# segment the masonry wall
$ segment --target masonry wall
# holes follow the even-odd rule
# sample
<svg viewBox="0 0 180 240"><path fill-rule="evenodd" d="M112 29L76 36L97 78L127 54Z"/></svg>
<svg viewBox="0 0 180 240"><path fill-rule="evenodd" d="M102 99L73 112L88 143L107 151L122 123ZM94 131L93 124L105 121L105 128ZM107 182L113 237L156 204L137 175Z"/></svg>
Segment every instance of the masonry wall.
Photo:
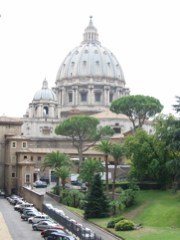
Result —
<svg viewBox="0 0 180 240"><path fill-rule="evenodd" d="M21 190L20 194L26 201L31 203L35 205L34 206L39 210L42 211L42 207L44 199L44 194L40 194L32 190L25 187L22 187Z"/></svg>

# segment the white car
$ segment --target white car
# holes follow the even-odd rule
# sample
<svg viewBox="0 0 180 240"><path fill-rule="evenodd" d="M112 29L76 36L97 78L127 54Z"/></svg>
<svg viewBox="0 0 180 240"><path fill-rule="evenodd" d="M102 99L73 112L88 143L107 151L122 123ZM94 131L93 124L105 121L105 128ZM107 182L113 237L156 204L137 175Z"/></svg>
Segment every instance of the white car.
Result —
<svg viewBox="0 0 180 240"><path fill-rule="evenodd" d="M42 215L38 215L33 217L28 218L28 223L32 223L33 224L39 222L41 220L47 220L51 218L47 215L44 214L40 214Z"/></svg>
<svg viewBox="0 0 180 240"><path fill-rule="evenodd" d="M60 215L63 216L65 215L64 211L60 209L56 208L53 209L53 210Z"/></svg>
<svg viewBox="0 0 180 240"><path fill-rule="evenodd" d="M33 204L25 202L24 203L15 205L14 207L14 211L15 210L22 212L23 212L23 209L27 207L33 207Z"/></svg>
<svg viewBox="0 0 180 240"><path fill-rule="evenodd" d="M44 220L46 221L41 221L37 223L33 224L32 225L33 230L40 230L40 231L51 228L61 229L64 230L64 227L60 225L57 223L50 221Z"/></svg>
<svg viewBox="0 0 180 240"><path fill-rule="evenodd" d="M92 230L86 227L82 227L84 228L81 228L81 233L83 237L88 238L94 238L95 235L92 231Z"/></svg>

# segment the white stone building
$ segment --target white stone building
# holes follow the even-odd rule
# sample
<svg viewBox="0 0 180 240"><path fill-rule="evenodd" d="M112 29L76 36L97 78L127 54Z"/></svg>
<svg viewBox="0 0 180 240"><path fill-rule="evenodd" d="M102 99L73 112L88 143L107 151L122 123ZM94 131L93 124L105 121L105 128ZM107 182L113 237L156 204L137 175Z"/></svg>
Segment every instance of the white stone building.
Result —
<svg viewBox="0 0 180 240"><path fill-rule="evenodd" d="M29 107L23 121L22 131L25 136L46 137L46 136L55 137L54 129L58 123L70 115L81 114L86 114L95 116L100 120L102 125L109 125L115 129L117 133L129 131L133 126L126 116L122 114L118 115L108 111L112 101L120 97L130 94L130 90L126 88L126 84L121 66L113 53L108 49L102 46L98 38L98 33L92 22L92 17L90 17L89 23L83 34L83 40L81 44L68 53L64 60L61 64L57 73L55 85L52 89L48 88L48 84L46 78L43 82L42 89L36 92L32 101L29 105Z"/></svg>
<svg viewBox="0 0 180 240"><path fill-rule="evenodd" d="M113 136L112 141L122 140L124 133L131 131L132 125L127 116L110 112L109 109L112 101L120 97L125 96L130 94L130 90L126 86L123 72L119 63L114 54L109 50L102 46L98 38L98 33L92 22L91 16L89 23L84 32L83 39L80 45L76 47L66 56L57 73L55 84L54 88L49 88L46 78L42 84L42 88L35 93L26 113L22 119L0 118L0 137L1 141L0 162L0 188L4 188L8 193L19 192L22 186L27 185L31 185L41 175L40 168L47 153L54 151L61 151L69 155L76 160L78 156L77 151L66 137L56 135L54 130L57 125L67 117L72 115L83 114L91 115L99 119L102 126L110 125L117 134ZM93 157L100 160L104 159L103 153L98 152L93 149L90 149L84 153L84 157ZM148 132L152 131L152 125L148 121L144 127ZM50 169L45 175L51 176Z"/></svg>

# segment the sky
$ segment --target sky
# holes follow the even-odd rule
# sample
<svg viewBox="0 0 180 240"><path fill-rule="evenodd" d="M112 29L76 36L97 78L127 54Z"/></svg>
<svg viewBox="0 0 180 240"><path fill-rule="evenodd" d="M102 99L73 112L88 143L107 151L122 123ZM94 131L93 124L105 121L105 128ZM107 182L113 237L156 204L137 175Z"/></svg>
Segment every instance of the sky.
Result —
<svg viewBox="0 0 180 240"><path fill-rule="evenodd" d="M37 90L41 89L43 80L47 79L49 88L55 87L56 75L61 64L68 53L82 42L84 30L88 25L89 21L89 16L93 15L93 22L99 33L99 40L102 46L108 48L117 58L123 70L127 87L132 95L140 94L154 97L158 99L164 107L163 113L168 114L170 113L175 114L172 105L176 103L176 96L180 96L180 0L174 0L74 0L0 0L0 80L1 84L0 91L0 116L15 117L22 117L26 112Z"/></svg>

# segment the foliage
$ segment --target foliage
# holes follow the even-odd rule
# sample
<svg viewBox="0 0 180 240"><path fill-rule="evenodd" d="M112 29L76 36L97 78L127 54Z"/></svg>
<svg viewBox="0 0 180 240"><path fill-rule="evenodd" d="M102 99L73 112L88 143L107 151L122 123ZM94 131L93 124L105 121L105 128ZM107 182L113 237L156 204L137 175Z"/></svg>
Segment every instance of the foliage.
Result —
<svg viewBox="0 0 180 240"><path fill-rule="evenodd" d="M58 185L54 186L52 189L52 193L56 195L59 195L60 193L60 186Z"/></svg>
<svg viewBox="0 0 180 240"><path fill-rule="evenodd" d="M111 154L112 144L109 140L101 140L101 142L94 147L95 149L103 153L104 153L105 159L105 164L106 180L106 189L108 192L108 156Z"/></svg>
<svg viewBox="0 0 180 240"><path fill-rule="evenodd" d="M148 180L152 180L156 181L156 176L158 175L158 171L160 171L160 168L158 160L157 162L158 156L154 147L154 139L152 135L148 135L143 129L138 129L134 135L129 136L125 139L125 143L126 153L128 158L131 159L131 176L139 180L139 181ZM153 168L154 164L156 166ZM153 169L155 171L152 171L152 167Z"/></svg>
<svg viewBox="0 0 180 240"><path fill-rule="evenodd" d="M110 109L113 112L118 113L116 114L122 113L128 116L133 125L134 130L138 127L142 127L145 121L146 120L154 116L162 111L163 107L159 101L159 100L154 98L154 97L139 95L133 95L129 96L125 96L118 99L112 102Z"/></svg>
<svg viewBox="0 0 180 240"><path fill-rule="evenodd" d="M116 198L115 197L115 184L117 172L117 166L120 165L121 161L122 163L122 157L124 156L125 150L124 145L122 144L113 144L111 149L111 153L110 153L114 160L114 171L113 175L112 190L112 199Z"/></svg>
<svg viewBox="0 0 180 240"><path fill-rule="evenodd" d="M176 96L176 101L177 103L173 105L173 109L177 112L175 113L179 113L180 111L180 96Z"/></svg>
<svg viewBox="0 0 180 240"><path fill-rule="evenodd" d="M168 180L169 184L173 184L176 183L176 186L180 178L180 143L179 145L180 139L180 120L171 115L167 116L160 116L156 119L155 124L156 129L155 136L158 140L161 143L159 144L161 147L159 152L163 158L163 162L165 171L166 170L165 175L166 173L166 179ZM162 178L164 177L163 175Z"/></svg>
<svg viewBox="0 0 180 240"><path fill-rule="evenodd" d="M80 168L80 173L78 178L82 180L83 182L87 182L89 186L92 185L92 182L94 178L95 174L100 173L102 173L104 171L104 167L101 161L99 161L95 159L94 159L89 158L85 160L81 163Z"/></svg>
<svg viewBox="0 0 180 240"><path fill-rule="evenodd" d="M56 134L61 135L67 136L71 138L73 146L77 149L79 157L80 163L82 159L82 154L97 142L101 137L114 134L113 133L113 131L110 131L110 127L100 128L98 130L99 120L95 118L90 116L78 115L79 116L74 116L66 119L61 123L57 126L55 130Z"/></svg>
<svg viewBox="0 0 180 240"><path fill-rule="evenodd" d="M132 189L125 189L127 190L123 190L119 198L120 202L122 202L122 204L124 204L126 208L128 208L134 205L136 195L136 191Z"/></svg>
<svg viewBox="0 0 180 240"><path fill-rule="evenodd" d="M114 218L110 220L107 224L107 228L113 228L116 226L114 225L125 218L123 216L119 216L119 217Z"/></svg>
<svg viewBox="0 0 180 240"><path fill-rule="evenodd" d="M57 177L57 182L56 193L59 194L59 178L63 179L62 180L62 184L64 185L65 183L65 179L69 176L70 172L71 163L70 160L69 156L65 154L58 151L56 152L52 152L46 155L43 165L43 168L47 168L48 167L54 170L53 174Z"/></svg>
<svg viewBox="0 0 180 240"><path fill-rule="evenodd" d="M110 203L110 205L111 215L114 216L123 211L125 207L125 205L120 201L116 200L112 200Z"/></svg>
<svg viewBox="0 0 180 240"><path fill-rule="evenodd" d="M117 223L115 225L115 230L118 231L122 231L133 230L134 228L134 223L133 222L129 220L124 219L122 220L121 220Z"/></svg>
<svg viewBox="0 0 180 240"><path fill-rule="evenodd" d="M108 199L103 190L103 186L100 174L96 174L94 177L94 180L89 192L87 195L85 206L84 218L86 219L93 218L98 218L105 217L109 215L109 203Z"/></svg>
<svg viewBox="0 0 180 240"><path fill-rule="evenodd" d="M80 208L80 204L83 199L84 201L85 196L84 193L83 193L76 189L70 189L68 190L63 190L62 195L61 202L66 205L69 206L77 208Z"/></svg>

